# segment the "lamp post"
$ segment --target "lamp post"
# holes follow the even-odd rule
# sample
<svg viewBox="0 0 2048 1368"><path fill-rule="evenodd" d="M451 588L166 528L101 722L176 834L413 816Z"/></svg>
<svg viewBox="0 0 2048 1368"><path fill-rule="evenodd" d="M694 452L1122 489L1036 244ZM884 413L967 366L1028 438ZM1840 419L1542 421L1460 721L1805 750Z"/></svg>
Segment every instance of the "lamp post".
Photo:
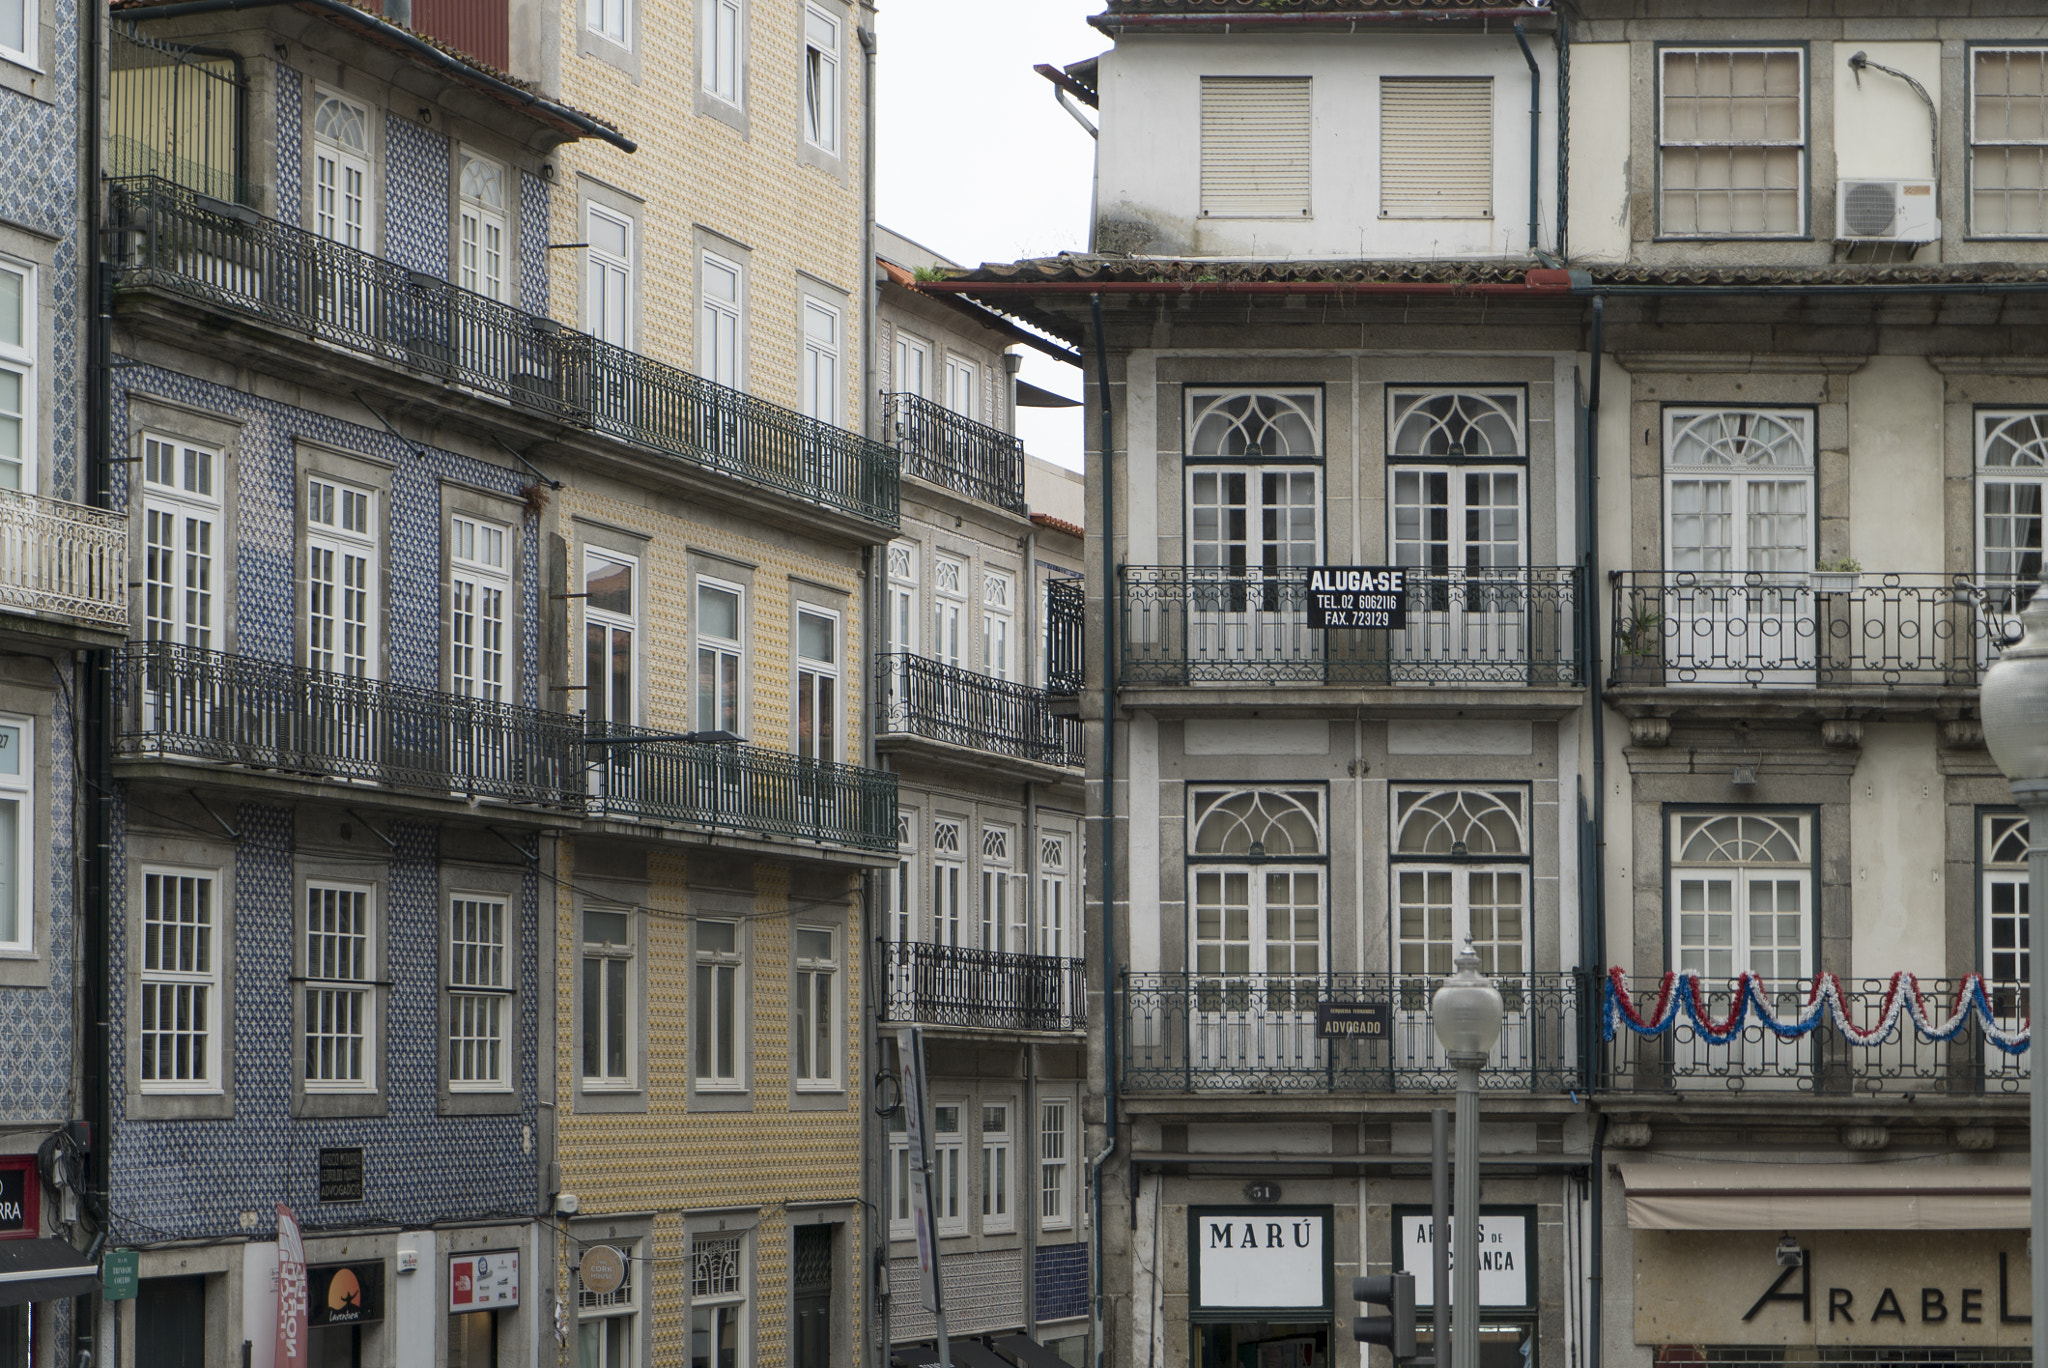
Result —
<svg viewBox="0 0 2048 1368"><path fill-rule="evenodd" d="M2019 643L2005 648L1981 681L1979 705L1985 743L2029 822L2028 924L2030 1026L2048 1020L2048 566L2044 566L2043 582L2020 617L2023 633ZM2048 1313L2048 1076L2030 1050L2030 1182L2031 1186L2030 1255L2032 1305L2037 1319ZM2032 1368L2048 1368L2048 1333L2032 1334Z"/></svg>
<svg viewBox="0 0 2048 1368"><path fill-rule="evenodd" d="M1479 1301L1478 1280L1479 1198L1478 1093L1480 1071L1489 1058L1501 1030L1504 1006L1499 992L1479 971L1479 959L1469 939L1454 961L1456 972L1439 987L1432 1000L1431 1010L1434 1032L1457 1072L1453 1206L1450 1368L1478 1368ZM1436 1362L1442 1366L1443 1289L1438 1288L1432 1315L1437 1328Z"/></svg>

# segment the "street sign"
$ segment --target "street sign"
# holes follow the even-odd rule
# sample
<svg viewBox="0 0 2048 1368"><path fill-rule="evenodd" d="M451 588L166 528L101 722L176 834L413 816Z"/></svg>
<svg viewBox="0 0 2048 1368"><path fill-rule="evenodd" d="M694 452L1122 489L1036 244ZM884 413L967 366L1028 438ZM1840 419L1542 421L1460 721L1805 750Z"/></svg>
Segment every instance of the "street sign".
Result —
<svg viewBox="0 0 2048 1368"><path fill-rule="evenodd" d="M104 1252L102 1268L102 1293L106 1300L113 1301L130 1300L137 1296L139 1269L139 1252L131 1249L111 1249Z"/></svg>

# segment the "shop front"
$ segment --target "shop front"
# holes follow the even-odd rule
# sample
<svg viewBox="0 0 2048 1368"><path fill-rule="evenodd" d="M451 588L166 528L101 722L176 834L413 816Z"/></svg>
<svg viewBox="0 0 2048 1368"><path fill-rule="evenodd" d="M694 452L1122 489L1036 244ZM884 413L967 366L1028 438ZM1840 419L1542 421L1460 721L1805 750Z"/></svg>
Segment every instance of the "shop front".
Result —
<svg viewBox="0 0 2048 1368"><path fill-rule="evenodd" d="M1334 1207L1261 1205L1240 1207L1198 1206L1189 1207L1189 1316L1192 1326L1191 1362L1197 1368L1328 1368L1333 1361L1334 1283Z"/></svg>
<svg viewBox="0 0 2048 1368"><path fill-rule="evenodd" d="M1480 1368L1538 1368L1538 1322L1534 1271L1537 1207L1523 1206L1482 1206L1479 1232ZM1431 1354L1439 1302L1435 1292L1431 1210L1426 1206L1407 1205L1392 1209L1396 1269L1414 1275L1420 1354Z"/></svg>

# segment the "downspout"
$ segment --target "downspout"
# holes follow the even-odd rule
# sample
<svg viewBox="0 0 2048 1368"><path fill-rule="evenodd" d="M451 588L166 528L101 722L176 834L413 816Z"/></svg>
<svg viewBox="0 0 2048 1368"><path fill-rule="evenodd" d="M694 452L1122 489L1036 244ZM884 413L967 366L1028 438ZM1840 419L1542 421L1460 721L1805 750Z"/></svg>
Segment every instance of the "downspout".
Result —
<svg viewBox="0 0 2048 1368"><path fill-rule="evenodd" d="M1557 189L1556 256L1561 263L1568 262L1569 180L1570 39L1568 18L1560 5L1555 38L1557 61L1558 109L1555 134Z"/></svg>
<svg viewBox="0 0 2048 1368"><path fill-rule="evenodd" d="M1586 1326L1587 1342L1584 1368L1600 1368L1601 1356L1603 1282L1604 1278L1603 1238L1604 1222L1604 1144L1609 1118L1603 1113L1596 1122L1590 1157L1590 1219L1592 1228L1590 1242L1587 1281L1589 1304Z"/></svg>
<svg viewBox="0 0 2048 1368"><path fill-rule="evenodd" d="M1597 1082L1598 1031L1592 1024L1592 1009L1605 968L1605 787L1604 702L1601 668L1601 600L1599 568L1598 442L1604 336L1604 297L1592 298L1585 482L1587 491L1585 578L1588 607L1584 613L1592 743L1592 858L1590 870L1582 872L1582 894L1580 1015L1584 1025L1583 1078L1590 1097ZM1586 1368L1600 1368L1604 1246L1603 1201L1603 1148L1608 1119L1604 1112L1597 1118L1591 1153L1591 1228L1589 1246Z"/></svg>
<svg viewBox="0 0 2048 1368"><path fill-rule="evenodd" d="M1514 35L1528 66L1530 78L1528 205L1528 232L1527 251L1532 257L1539 251L1539 202L1538 197L1540 154L1541 72L1526 37L1524 22L1517 20L1513 26Z"/></svg>
<svg viewBox="0 0 2048 1368"><path fill-rule="evenodd" d="M860 416L863 434L874 439L878 426L876 343L881 292L875 254L875 76L877 40L874 30L862 24L855 29L862 51L862 230L860 267L854 278L862 283L862 350ZM861 1105L863 1195L866 1199L863 1226L869 1231L867 1269L868 1304L876 1320L876 1333L867 1336L870 1368L887 1368L890 1336L888 1299L874 1294L876 1274L888 1267L890 1248L887 1181L887 1144L882 1121L872 1105ZM874 545L862 547L862 579L865 601L862 671L858 686L868 694L867 725L862 731L862 764L876 769L876 665L880 658L883 592ZM877 956L865 980L876 999L866 1017L869 1024L866 1055L857 1076L865 1079L878 1076L883 1059L881 998L887 981ZM882 905L884 882L873 870L862 874L862 945L882 949L888 910Z"/></svg>
<svg viewBox="0 0 2048 1368"><path fill-rule="evenodd" d="M1116 1010L1115 899L1115 654L1116 579L1113 558L1114 543L1112 414L1101 296L1090 296L1100 418L1102 616L1101 651L1102 691L1102 793L1099 841L1103 888L1099 921L1102 948L1101 1003L1104 1049L1104 1146L1090 1161L1092 1274L1092 1343L1095 1368L1103 1368L1106 1361L1103 1271L1102 1167L1116 1148L1118 1091Z"/></svg>

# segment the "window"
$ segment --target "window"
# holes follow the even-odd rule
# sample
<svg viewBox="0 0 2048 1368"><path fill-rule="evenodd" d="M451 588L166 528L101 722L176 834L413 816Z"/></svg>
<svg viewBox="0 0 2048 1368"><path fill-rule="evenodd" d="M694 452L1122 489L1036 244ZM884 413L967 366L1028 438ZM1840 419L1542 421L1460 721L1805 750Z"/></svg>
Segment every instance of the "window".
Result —
<svg viewBox="0 0 2048 1368"><path fill-rule="evenodd" d="M1748 574L1802 576L1811 570L1812 416L1809 412L1742 409L1697 410L1674 407L1665 411L1668 522L1667 569L1728 582Z"/></svg>
<svg viewBox="0 0 2048 1368"><path fill-rule="evenodd" d="M907 1117L903 1108L899 1106L894 1114L888 1118L888 1135L890 1151L889 1189L891 1238L907 1239L913 1236L910 1160Z"/></svg>
<svg viewBox="0 0 2048 1368"><path fill-rule="evenodd" d="M217 486L221 461L217 451L145 432L142 438L143 497L145 525L144 568L144 630L146 639L200 648L213 647L216 552L221 504Z"/></svg>
<svg viewBox="0 0 2048 1368"><path fill-rule="evenodd" d="M1746 970L1791 992L1803 986L1811 971L1810 924L1811 914L1810 817L1795 814L1674 812L1671 816L1671 902L1679 970L1695 970L1716 987Z"/></svg>
<svg viewBox="0 0 2048 1368"><path fill-rule="evenodd" d="M2025 817L2007 812L1986 815L1981 838L1982 972L1989 981L1993 1013L2003 1018L2024 1020L2028 1011L2027 995L2031 981L2028 858L2029 825Z"/></svg>
<svg viewBox="0 0 2048 1368"><path fill-rule="evenodd" d="M1522 565L1524 476L1523 397L1522 391L1395 391L1390 392L1388 463L1391 544L1395 564L1433 572L1514 569Z"/></svg>
<svg viewBox="0 0 2048 1368"><path fill-rule="evenodd" d="M1013 828L985 824L982 829L980 924L980 948L990 951L1024 951L1021 922L1013 927L1013 916L1021 918L1022 908L1017 906L1013 915L1012 876L1008 869L1012 862Z"/></svg>
<svg viewBox="0 0 2048 1368"><path fill-rule="evenodd" d="M841 313L835 306L807 297L803 302L804 361L802 402L804 414L824 423L838 425L840 413L840 341Z"/></svg>
<svg viewBox="0 0 2048 1368"><path fill-rule="evenodd" d="M840 147L840 47L838 22L815 7L805 6L805 40L804 137L807 142L822 151L837 155Z"/></svg>
<svg viewBox="0 0 2048 1368"><path fill-rule="evenodd" d="M507 607L510 597L509 528L458 514L450 519L450 679L454 694L496 702L507 702Z"/></svg>
<svg viewBox="0 0 2048 1368"><path fill-rule="evenodd" d="M1077 957L1078 929L1068 927L1068 838L1064 835L1042 835L1040 842L1039 905L1039 954L1057 958Z"/></svg>
<svg viewBox="0 0 2048 1368"><path fill-rule="evenodd" d="M971 420L978 417L979 374L974 363L949 354L945 360L946 405L952 412Z"/></svg>
<svg viewBox="0 0 2048 1368"><path fill-rule="evenodd" d="M26 66L34 67L37 61L36 42L39 19L37 0L0 0L0 56Z"/></svg>
<svg viewBox="0 0 2048 1368"><path fill-rule="evenodd" d="M966 1140L963 1124L964 1102L934 1102L933 1107L933 1167L929 1191L935 1223L941 1235L967 1233L968 1221L961 1188Z"/></svg>
<svg viewBox="0 0 2048 1368"><path fill-rule="evenodd" d="M740 1072L742 1015L740 1009L741 978L740 925L731 921L697 921L696 926L696 962L694 986L695 1075L699 1089L738 1089L742 1084Z"/></svg>
<svg viewBox="0 0 2048 1368"><path fill-rule="evenodd" d="M142 1090L170 1092L219 1091L222 1085L218 1063L220 950L215 876L212 872L146 868L142 874L138 1075Z"/></svg>
<svg viewBox="0 0 2048 1368"><path fill-rule="evenodd" d="M793 1232L791 1294L793 1318L791 1368L828 1368L832 1361L832 1305L834 1298L834 1249L839 1226L835 1224L798 1225Z"/></svg>
<svg viewBox="0 0 2048 1368"><path fill-rule="evenodd" d="M586 548L584 580L584 673L586 718L593 727L635 724L635 640L637 633L636 563L616 554Z"/></svg>
<svg viewBox="0 0 2048 1368"><path fill-rule="evenodd" d="M0 260L0 489L35 490L34 464L35 444L30 412L33 393L34 339L31 331L35 312L34 275L28 268ZM0 50L6 46L5 21L7 0L0 0Z"/></svg>
<svg viewBox="0 0 2048 1368"><path fill-rule="evenodd" d="M981 1162L980 1169L982 1230L986 1233L1002 1233L1011 1230L1014 1224L1010 1187L1012 1145L1010 1103L983 1104L981 1111Z"/></svg>
<svg viewBox="0 0 2048 1368"><path fill-rule="evenodd" d="M743 593L740 587L699 579L697 590L697 664L695 729L699 731L723 730L739 736L741 730L741 695L743 671L742 617Z"/></svg>
<svg viewBox="0 0 2048 1368"><path fill-rule="evenodd" d="M449 1013L448 1079L451 1088L458 1091L508 1091L510 1086L507 1034L511 1004L508 944L508 907L504 898L459 894L450 898L448 957Z"/></svg>
<svg viewBox="0 0 2048 1368"><path fill-rule="evenodd" d="M501 302L507 300L507 214L506 170L503 166L463 151L458 154L458 282L463 288Z"/></svg>
<svg viewBox="0 0 2048 1368"><path fill-rule="evenodd" d="M583 1284L579 1267L576 1284L577 1336L577 1368L634 1368L638 1358L637 1291L641 1278L639 1248L637 1241L616 1246L624 1272L618 1288L601 1294Z"/></svg>
<svg viewBox="0 0 2048 1368"><path fill-rule="evenodd" d="M704 378L732 389L740 388L742 372L740 361L744 285L742 266L708 251L701 258L700 368Z"/></svg>
<svg viewBox="0 0 2048 1368"><path fill-rule="evenodd" d="M1299 577L1290 570L1320 560L1320 469L1302 462L1321 460L1320 392L1190 390L1187 397L1189 438L1187 464L1188 562L1206 584L1213 579L1217 587L1202 594L1208 608L1190 622L1190 650L1203 657L1243 649L1245 613L1301 612Z"/></svg>
<svg viewBox="0 0 2048 1368"><path fill-rule="evenodd" d="M377 537L373 494L318 474L307 478L306 621L307 664L310 669L362 678L377 678Z"/></svg>
<svg viewBox="0 0 2048 1368"><path fill-rule="evenodd" d="M1254 218L1299 218L1311 213L1311 82L1309 78L1202 77L1200 83L1200 213L1205 217Z"/></svg>
<svg viewBox="0 0 2048 1368"><path fill-rule="evenodd" d="M931 654L942 663L957 669L964 668L966 643L963 636L962 621L966 610L965 605L967 568L964 562L948 556L938 555L933 558L934 588L934 629Z"/></svg>
<svg viewBox="0 0 2048 1368"><path fill-rule="evenodd" d="M0 950L22 953L34 951L33 890L34 814L33 787L35 775L33 719L19 716L0 716Z"/></svg>
<svg viewBox="0 0 2048 1368"><path fill-rule="evenodd" d="M2013 618L2029 603L2040 575L2044 491L2048 491L2048 410L1979 410L1977 416L1978 571L1991 611Z"/></svg>
<svg viewBox="0 0 2048 1368"><path fill-rule="evenodd" d="M375 1011L372 930L375 890L367 885L309 882L305 891L305 1086L310 1091L369 1091L375 1088Z"/></svg>
<svg viewBox="0 0 2048 1368"><path fill-rule="evenodd" d="M720 1233L693 1235L690 1247L691 1368L746 1368L747 1350L745 1330L746 1286L743 1264L745 1235Z"/></svg>
<svg viewBox="0 0 2048 1368"><path fill-rule="evenodd" d="M798 1088L836 1086L837 1074L837 980L836 933L833 929L800 926L795 930L794 1025L796 1040L794 1073Z"/></svg>
<svg viewBox="0 0 2048 1368"><path fill-rule="evenodd" d="M932 380L931 347L929 343L898 331L895 340L895 365L892 379L895 392L930 399Z"/></svg>
<svg viewBox="0 0 2048 1368"><path fill-rule="evenodd" d="M703 13L703 87L706 92L733 105L741 105L744 68L742 51L744 28L742 0L708 0Z"/></svg>
<svg viewBox="0 0 2048 1368"><path fill-rule="evenodd" d="M1491 78L1382 78L1380 84L1380 217L1386 219L1490 219L1493 215L1493 83Z"/></svg>
<svg viewBox="0 0 2048 1368"><path fill-rule="evenodd" d="M1015 591L1015 577L1002 572L988 571L983 576L982 613L982 653L984 671L997 679L1010 680L1014 675L1012 640L1012 608Z"/></svg>
<svg viewBox="0 0 2048 1368"><path fill-rule="evenodd" d="M797 615L797 669L796 688L797 754L804 759L832 761L837 759L836 722L838 669L836 654L839 620L833 614L799 608Z"/></svg>
<svg viewBox="0 0 2048 1368"><path fill-rule="evenodd" d="M898 858L892 877L890 925L890 938L900 943L919 939L919 909L916 890L916 813L900 810L897 821Z"/></svg>
<svg viewBox="0 0 2048 1368"><path fill-rule="evenodd" d="M1528 971L1528 858L1526 794L1519 789L1407 789L1394 792L1393 803L1396 970L1434 982L1452 973L1454 953L1468 938L1477 950L1483 972L1497 979L1513 978Z"/></svg>
<svg viewBox="0 0 2048 1368"><path fill-rule="evenodd" d="M377 252L376 227L372 204L373 187L370 155L370 113L367 106L331 92L321 91L315 93L314 132L314 185L313 224L317 236L369 253Z"/></svg>
<svg viewBox="0 0 2048 1368"><path fill-rule="evenodd" d="M1069 1113L1069 1101L1064 1099L1041 1099L1039 1139L1039 1212L1041 1229L1062 1229L1071 1227Z"/></svg>
<svg viewBox="0 0 2048 1368"><path fill-rule="evenodd" d="M632 0L588 0L587 25L590 31L609 41L622 47L630 47L631 22L630 5Z"/></svg>
<svg viewBox="0 0 2048 1368"><path fill-rule="evenodd" d="M1660 234L1675 236L1796 236L1803 233L1806 161L1805 52L1801 49L1666 49L1660 53Z"/></svg>
<svg viewBox="0 0 2048 1368"><path fill-rule="evenodd" d="M632 1010L635 946L631 913L624 909L591 909L582 913L582 991L581 1030L582 1076L585 1089L630 1087L633 1082L630 1025L636 1015Z"/></svg>
<svg viewBox="0 0 2048 1368"><path fill-rule="evenodd" d="M961 896L965 871L961 851L961 822L941 819L933 824L933 936L935 943L955 947L963 946Z"/></svg>
<svg viewBox="0 0 2048 1368"><path fill-rule="evenodd" d="M633 224L627 217L595 204L587 205L586 237L587 293L585 301L586 329L603 342L624 348L631 346L631 305L633 274ZM593 5L623 4L625 0L592 0Z"/></svg>
<svg viewBox="0 0 2048 1368"><path fill-rule="evenodd" d="M887 609L884 622L884 652L914 653L918 650L917 571L918 549L916 543L898 540L890 543L886 550L887 581Z"/></svg>
<svg viewBox="0 0 2048 1368"><path fill-rule="evenodd" d="M1971 51L1970 164L1970 232L1984 236L2036 236L2048 234L2048 49L1976 48Z"/></svg>
<svg viewBox="0 0 2048 1368"><path fill-rule="evenodd" d="M1264 790L1196 790L1191 801L1194 838L1190 870L1195 968L1201 975L1260 975L1279 981L1261 985L1271 999L1289 993L1288 975L1316 976L1322 963L1324 863L1322 791L1315 789ZM1301 990L1313 997L1312 983Z"/></svg>

